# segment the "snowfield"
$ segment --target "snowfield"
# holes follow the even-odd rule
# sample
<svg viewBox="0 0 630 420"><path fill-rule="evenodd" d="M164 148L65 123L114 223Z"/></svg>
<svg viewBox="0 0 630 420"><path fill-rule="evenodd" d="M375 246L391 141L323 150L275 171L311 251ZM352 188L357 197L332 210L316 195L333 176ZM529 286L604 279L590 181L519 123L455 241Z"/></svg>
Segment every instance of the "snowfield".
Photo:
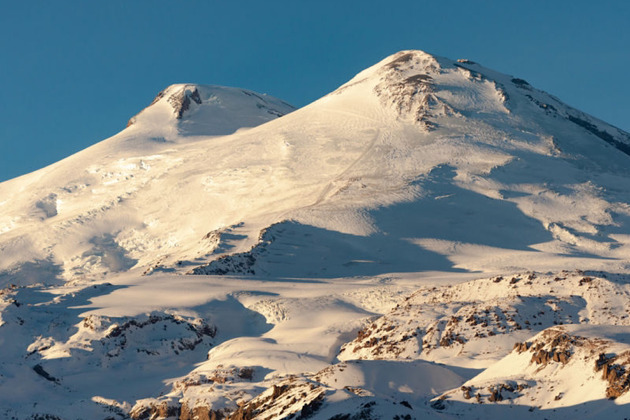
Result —
<svg viewBox="0 0 630 420"><path fill-rule="evenodd" d="M312 419L621 418L630 414L630 135L567 105L518 78L501 74L464 59L455 61L418 51L402 51L383 60L316 102L298 110L278 99L243 89L185 84L167 87L118 134L44 169L0 184L0 417L11 419Z"/></svg>

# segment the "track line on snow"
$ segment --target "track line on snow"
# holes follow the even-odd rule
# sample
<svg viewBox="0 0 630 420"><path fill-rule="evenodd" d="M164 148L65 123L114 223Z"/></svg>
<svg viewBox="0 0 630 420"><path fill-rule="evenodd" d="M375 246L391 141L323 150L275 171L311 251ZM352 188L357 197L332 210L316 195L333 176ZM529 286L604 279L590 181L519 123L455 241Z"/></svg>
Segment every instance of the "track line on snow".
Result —
<svg viewBox="0 0 630 420"><path fill-rule="evenodd" d="M367 154L372 150L376 142L380 135L381 131L379 128L366 148L357 159L354 160L350 165L334 178L326 185L313 204L305 207L306 208L314 206L319 204L325 200L327 194L333 189L335 183L341 179L357 165L360 161L364 159Z"/></svg>

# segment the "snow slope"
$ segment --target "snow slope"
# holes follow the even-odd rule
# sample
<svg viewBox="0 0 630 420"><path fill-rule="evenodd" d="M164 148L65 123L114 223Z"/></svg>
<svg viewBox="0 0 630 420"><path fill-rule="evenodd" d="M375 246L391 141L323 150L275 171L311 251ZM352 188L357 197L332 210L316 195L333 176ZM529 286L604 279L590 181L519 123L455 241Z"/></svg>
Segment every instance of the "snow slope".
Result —
<svg viewBox="0 0 630 420"><path fill-rule="evenodd" d="M532 346L563 328L575 339L561 350L581 355L587 343L600 337L598 351L622 354L628 342L626 312L630 266L630 135L572 108L518 78L494 72L468 60L453 61L418 51L401 51L370 67L330 94L298 111L278 99L241 89L187 84L169 86L119 134L44 169L0 184L0 365L0 413L6 417L93 418L210 418L214 416L342 418L504 416L508 398L489 405L487 398L504 392L519 413L564 418L580 403L585 416L627 408L625 388L613 402L603 381L581 365L554 361L541 369L530 362ZM561 399L549 399L550 386L563 391ZM530 348L512 351L515 342L530 342ZM462 388L481 393L481 405ZM589 397L575 387L582 380Z"/></svg>

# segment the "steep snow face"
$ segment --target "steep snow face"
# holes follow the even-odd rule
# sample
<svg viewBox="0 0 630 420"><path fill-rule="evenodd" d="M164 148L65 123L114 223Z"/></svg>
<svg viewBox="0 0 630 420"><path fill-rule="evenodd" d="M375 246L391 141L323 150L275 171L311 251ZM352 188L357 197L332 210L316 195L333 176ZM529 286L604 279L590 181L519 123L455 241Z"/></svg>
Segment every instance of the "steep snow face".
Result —
<svg viewBox="0 0 630 420"><path fill-rule="evenodd" d="M192 149L207 148L206 142L240 131L268 122L294 110L292 106L278 99L244 89L186 84L170 86L158 95L151 105L130 120L128 128L117 135L37 172L0 184L0 247L4 257L0 267L0 284L16 283L23 284L42 282L50 283L79 278L98 278L107 273L124 271L137 264L137 255L151 255L151 261L168 253L156 252L159 248L180 247L179 239L161 229L164 223L181 226L186 220L170 210L168 201L173 200L186 207L177 186L190 181L169 175L175 168L186 165L190 152L183 150L182 144L199 144ZM151 185L163 177L169 178L162 190L151 190ZM203 182L195 178L197 188L191 198L204 189ZM202 210L199 214L205 231L209 219ZM192 170L202 170L213 161L207 160ZM159 225L160 233L145 235ZM239 153L223 143L227 153ZM138 193L145 197L131 203ZM207 207L209 202L202 200L200 206ZM199 242L196 234L193 242Z"/></svg>
<svg viewBox="0 0 630 420"><path fill-rule="evenodd" d="M416 51L402 51L366 70L331 94L280 119L223 137L237 128L254 125L277 117L292 109L282 101L240 89L176 84L158 95L153 104L132 119L133 124L118 135L54 165L1 185L0 245L5 256L0 267L2 283L49 282L101 278L109 273L136 269L141 273L160 271L225 274L244 273L294 277L328 277L436 270L498 271L555 268L585 267L625 271L630 248L627 134L565 106L556 99L518 79L488 70L467 60L453 61Z"/></svg>
<svg viewBox="0 0 630 420"><path fill-rule="evenodd" d="M304 192L312 195L281 216L293 220L266 228L255 248L239 253L237 247L208 264L190 271L197 274L252 274L326 277L381 274L387 272L444 269L491 271L584 267L626 269L628 250L628 157L623 150L628 135L560 103L557 99L528 85L525 81L497 73L466 60L454 61L414 51L403 51L361 73L334 92L283 121L283 134L290 148L285 151L297 165L288 164ZM591 121L598 130L586 130L575 118ZM320 190L313 196L311 184Z"/></svg>

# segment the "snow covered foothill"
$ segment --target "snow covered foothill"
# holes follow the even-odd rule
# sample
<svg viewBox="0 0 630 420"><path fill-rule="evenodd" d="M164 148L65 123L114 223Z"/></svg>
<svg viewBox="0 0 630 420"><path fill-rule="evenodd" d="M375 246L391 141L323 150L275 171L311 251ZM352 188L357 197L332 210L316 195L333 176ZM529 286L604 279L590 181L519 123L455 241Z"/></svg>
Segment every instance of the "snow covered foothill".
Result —
<svg viewBox="0 0 630 420"><path fill-rule="evenodd" d="M41 170L0 184L0 416L18 418L188 419L193 418L408 418L515 417L568 418L623 413L629 405L626 394L630 257L630 135L570 107L519 78L495 72L469 60L455 61L418 51L401 51L370 67L333 92L297 111L279 99L242 89L186 84L169 86L119 134Z"/></svg>
<svg viewBox="0 0 630 420"><path fill-rule="evenodd" d="M586 274L581 271L565 272L550 274L530 272L475 280L454 285L423 287L404 299L391 311L362 328L355 339L343 346L339 358L343 360L354 359L415 359L436 360L454 365L476 368L488 367L512 349L513 343L552 326L567 324L612 325L630 326L630 313L626 305L630 290L626 277L608 279L606 273Z"/></svg>
<svg viewBox="0 0 630 420"><path fill-rule="evenodd" d="M461 383L462 377L443 367L421 362L359 361L336 364L306 378L290 377L278 383L240 407L235 414L249 416L253 418L289 418L293 416L300 418L350 418L355 415L359 418L404 418L412 413L430 415L432 410L426 408L425 400L451 384ZM362 412L364 417L358 417Z"/></svg>
<svg viewBox="0 0 630 420"><path fill-rule="evenodd" d="M471 412L470 406L475 404L475 415L495 416L502 412L511 412L517 418L603 418L613 418L627 414L627 405L630 400L627 376L630 351L630 331L627 326L566 325L548 328L526 342L516 342L513 352L457 389L448 392L439 397L439 409L447 413L465 415Z"/></svg>

